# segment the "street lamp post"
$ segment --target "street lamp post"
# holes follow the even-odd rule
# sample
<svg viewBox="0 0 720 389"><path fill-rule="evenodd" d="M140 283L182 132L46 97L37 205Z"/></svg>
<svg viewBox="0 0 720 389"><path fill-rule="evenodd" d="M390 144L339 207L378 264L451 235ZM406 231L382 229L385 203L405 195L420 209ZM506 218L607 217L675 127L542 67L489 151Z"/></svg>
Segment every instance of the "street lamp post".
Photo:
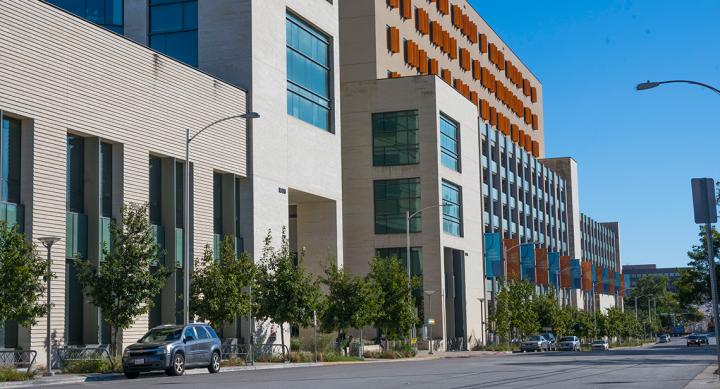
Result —
<svg viewBox="0 0 720 389"><path fill-rule="evenodd" d="M432 330L434 322L434 319L432 319L432 305L431 296L437 291L433 290L427 290L424 292L428 297L428 313L427 322L430 328L428 337L429 341L428 343L429 347L429 353L430 355L434 354L433 349L433 334Z"/></svg>
<svg viewBox="0 0 720 389"><path fill-rule="evenodd" d="M51 236L49 237L40 237L39 240L47 250L47 292L47 312L46 316L47 320L47 363L46 376L53 376L52 365L52 354L51 331L51 271L52 267L51 250L54 243L58 242L62 238Z"/></svg>
<svg viewBox="0 0 720 389"><path fill-rule="evenodd" d="M248 112L248 113L226 117L215 121L202 128L198 132L191 136L189 127L186 130L185 153L184 180L184 190L183 199L184 205L183 209L184 215L184 221L183 225L184 231L184 266L183 276L184 280L183 285L183 321L185 325L190 323L189 307L190 261L191 256L190 249L190 165L190 144L196 137L209 128L215 125L228 120L240 118L250 120L260 118L259 114L255 112Z"/></svg>
<svg viewBox="0 0 720 389"><path fill-rule="evenodd" d="M406 254L407 266L408 284L411 284L411 257L410 234L410 223L413 218L421 213L426 210L434 208L442 208L447 204L438 204L425 207L411 214L410 211L406 211ZM412 342L413 327L412 329L411 327L409 341Z"/></svg>

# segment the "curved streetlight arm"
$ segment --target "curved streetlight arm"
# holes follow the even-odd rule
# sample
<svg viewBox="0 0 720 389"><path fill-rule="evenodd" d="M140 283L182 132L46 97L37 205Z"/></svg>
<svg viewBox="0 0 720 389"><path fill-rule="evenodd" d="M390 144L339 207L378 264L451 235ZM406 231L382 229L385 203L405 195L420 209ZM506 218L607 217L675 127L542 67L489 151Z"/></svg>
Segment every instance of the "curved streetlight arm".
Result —
<svg viewBox="0 0 720 389"><path fill-rule="evenodd" d="M408 215L408 219L412 219L412 218L426 210L437 207L441 208L449 204L440 204L438 205L433 205L425 207L413 213Z"/></svg>
<svg viewBox="0 0 720 389"><path fill-rule="evenodd" d="M209 128L215 125L225 121L240 118L249 118L249 114L242 114L238 115L235 115L223 118L215 121L207 125L200 130L192 136L188 137L187 142L189 143L196 138L196 137Z"/></svg>
<svg viewBox="0 0 720 389"><path fill-rule="evenodd" d="M668 81L652 82L648 81L644 83L639 84L636 86L636 90L644 90L654 88L660 85L674 83L682 83L695 85L703 87L711 90L719 94L720 94L720 89L719 89L707 84L695 81L689 80L666 80Z"/></svg>

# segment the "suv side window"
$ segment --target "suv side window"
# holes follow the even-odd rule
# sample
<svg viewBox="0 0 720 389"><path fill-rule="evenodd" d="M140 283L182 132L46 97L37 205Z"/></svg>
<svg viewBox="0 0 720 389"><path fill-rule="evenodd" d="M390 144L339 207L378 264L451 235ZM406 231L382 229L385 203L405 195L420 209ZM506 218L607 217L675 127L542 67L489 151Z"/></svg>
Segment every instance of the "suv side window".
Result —
<svg viewBox="0 0 720 389"><path fill-rule="evenodd" d="M194 339L198 339L195 333L195 331L193 327L187 327L184 332L184 338L191 337Z"/></svg>
<svg viewBox="0 0 720 389"><path fill-rule="evenodd" d="M210 337L207 333L204 327L200 326L196 327L195 328L195 329L198 335L198 339L203 340L203 339L207 339Z"/></svg>
<svg viewBox="0 0 720 389"><path fill-rule="evenodd" d="M216 339L219 338L217 334L216 333L213 328L208 326L209 327L205 327L205 328L210 335L211 337Z"/></svg>

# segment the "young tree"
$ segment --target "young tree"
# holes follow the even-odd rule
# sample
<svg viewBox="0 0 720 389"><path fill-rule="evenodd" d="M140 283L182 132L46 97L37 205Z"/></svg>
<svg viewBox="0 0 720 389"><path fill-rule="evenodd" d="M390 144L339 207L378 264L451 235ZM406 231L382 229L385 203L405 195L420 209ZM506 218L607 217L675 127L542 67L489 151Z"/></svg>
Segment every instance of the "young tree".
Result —
<svg viewBox="0 0 720 389"><path fill-rule="evenodd" d="M272 241L270 231L265 240L265 245L262 258L258 266L256 280L257 287L253 292L253 297L257 305L256 312L258 317L272 322L280 325L281 333L281 342L285 345L284 332L284 323L306 327L311 325L313 321L313 314L320 306L322 295L317 279L302 269L303 252L297 253L297 265L295 261L295 255L290 249L285 227L282 229L280 249L275 249L272 245ZM282 354L285 358L285 350Z"/></svg>
<svg viewBox="0 0 720 389"><path fill-rule="evenodd" d="M533 302L535 291L534 285L527 281L522 281L518 282L512 282L508 284L508 291L510 295L511 326L517 330L520 338L524 338L536 332L540 329L540 325L536 311L533 308Z"/></svg>
<svg viewBox="0 0 720 389"><path fill-rule="evenodd" d="M255 265L247 253L242 253L239 257L236 253L235 242L233 238L229 236L222 241L219 260L214 260L211 248L207 247L202 258L197 261L190 286L190 311L202 320L207 320L221 334L225 324L234 320L239 316L246 315L250 310L250 298L248 287L252 286L255 276Z"/></svg>
<svg viewBox="0 0 720 389"><path fill-rule="evenodd" d="M625 312L615 306L607 310L607 330L608 336L612 338L615 337L619 343L624 335L625 333L625 328L627 324Z"/></svg>
<svg viewBox="0 0 720 389"><path fill-rule="evenodd" d="M367 277L370 287L378 293L377 300L378 311L373 320L375 326L381 329L382 333L389 339L401 339L418 320L417 315L417 309L412 293L413 289L419 287L421 280L417 277L409 278L406 270L397 258L381 258L375 257L370 264L370 271Z"/></svg>
<svg viewBox="0 0 720 389"><path fill-rule="evenodd" d="M4 222L0 222L0 324L7 320L13 320L24 326L30 326L36 324L36 319L47 314L47 305L42 302L45 291L45 280L53 275L48 271L48 261L39 256L34 246L29 243L15 228L11 228Z"/></svg>
<svg viewBox="0 0 720 389"><path fill-rule="evenodd" d="M91 303L101 309L104 319L113 329L113 352L118 355L118 337L121 330L129 328L138 316L149 312L153 305L153 299L162 289L170 273L161 264L155 272L150 272L150 266L156 262L161 252L155 241L149 222L146 205L130 204L122 209L122 224L112 223L110 232L113 250L103 247L104 259L97 267L88 261L78 258L74 261L78 274L78 279Z"/></svg>
<svg viewBox="0 0 720 389"><path fill-rule="evenodd" d="M678 288L678 299L681 307L688 308L693 305L697 306L705 303L711 300L710 291L709 263L707 254L705 234L705 229L701 227L699 233L699 241L697 245L694 245L688 253L690 260L688 264L689 268L680 270L680 277L675 283ZM714 248L713 258L717 258L720 247L720 233L712 229L713 250ZM720 276L720 265L715 268L717 272L716 277Z"/></svg>
<svg viewBox="0 0 720 389"><path fill-rule="evenodd" d="M349 328L358 328L368 323L371 318L375 316L377 294L363 278L354 276L338 266L334 261L329 261L324 270L325 275L320 282L327 287L328 293L320 317L320 326L322 331L327 333L337 331L340 339L344 338Z"/></svg>
<svg viewBox="0 0 720 389"><path fill-rule="evenodd" d="M537 317L538 323L541 328L554 328L556 319L560 311L560 307L554 294L551 293L546 295L537 295L533 300L533 308Z"/></svg>
<svg viewBox="0 0 720 389"><path fill-rule="evenodd" d="M575 309L571 307L565 306L558 309L556 314L553 319L553 327L556 333L556 337L568 336L573 335L573 317Z"/></svg>

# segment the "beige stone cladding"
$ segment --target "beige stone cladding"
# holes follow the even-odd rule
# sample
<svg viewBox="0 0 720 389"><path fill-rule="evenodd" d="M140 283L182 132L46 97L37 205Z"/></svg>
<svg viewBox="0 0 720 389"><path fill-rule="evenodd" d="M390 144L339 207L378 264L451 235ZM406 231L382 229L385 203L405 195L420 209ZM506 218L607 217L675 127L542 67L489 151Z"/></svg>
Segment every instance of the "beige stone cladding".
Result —
<svg viewBox="0 0 720 389"><path fill-rule="evenodd" d="M185 129L197 130L217 119L246 112L246 92L175 61L42 2L31 0L3 0L0 9L0 77L0 108L5 116L22 119L23 150L22 201L26 209L25 231L35 244L40 236L66 236L66 135L70 133L110 143L117 154L114 171L121 178L113 192L113 215L117 220L121 205L128 202L145 203L149 197L149 156L155 155L183 160ZM247 176L245 120L233 120L219 124L195 140L192 147L193 181L194 254L198 257L213 238L213 172L222 172L241 177ZM52 332L62 344L65 331L66 291L65 238L53 246L53 270L57 277L53 281ZM21 334L21 347L39 350L38 363L44 363L45 320L40 320L37 325ZM148 327L145 315L124 335L125 341L135 341Z"/></svg>
<svg viewBox="0 0 720 389"><path fill-rule="evenodd" d="M476 107L434 75L391 79L349 82L343 84L343 104L342 119L345 136L343 143L344 210L345 230L345 267L355 274L367 274L369 262L378 248L405 247L405 234L374 234L374 180L409 178L420 178L422 208L442 203L442 182L447 181L461 187L463 236L454 236L443 232L442 211L436 207L423 211L421 232L411 234L411 247L422 246L423 288L427 291L436 291L432 296L432 313L426 316L436 320L433 336L437 338L459 338L481 340L484 332L483 323L486 312L482 301L484 286L482 251L482 223L478 142L477 111ZM419 164L399 166L373 166L372 113L398 111L417 110L419 118ZM442 165L440 161L440 115L445 115L459 124L461 158L461 171L457 172ZM462 274L453 274L453 252L462 257L458 259L463 269ZM455 307L462 307L463 328L455 328ZM448 284L455 276L462 277L463 293ZM428 312L430 303L426 297L424 309ZM454 302L455 296L462 296L462 301Z"/></svg>

